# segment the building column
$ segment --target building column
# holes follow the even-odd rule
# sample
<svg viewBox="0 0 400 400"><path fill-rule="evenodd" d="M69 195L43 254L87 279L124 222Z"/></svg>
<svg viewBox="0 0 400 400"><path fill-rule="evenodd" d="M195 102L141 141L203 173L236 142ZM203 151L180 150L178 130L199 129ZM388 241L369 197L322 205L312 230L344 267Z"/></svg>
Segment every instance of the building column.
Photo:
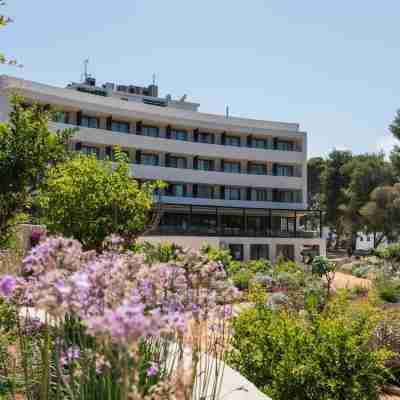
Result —
<svg viewBox="0 0 400 400"><path fill-rule="evenodd" d="M241 160L240 163L241 173L243 174L247 174L248 161L246 160Z"/></svg>
<svg viewBox="0 0 400 400"><path fill-rule="evenodd" d="M303 249L303 243L296 241L296 243L294 245L294 257L296 262L301 262L302 260L301 252Z"/></svg>
<svg viewBox="0 0 400 400"><path fill-rule="evenodd" d="M160 167L164 167L166 166L165 153L159 153L158 156L159 161L159 165Z"/></svg>
<svg viewBox="0 0 400 400"><path fill-rule="evenodd" d="M245 261L245 262L250 260L250 244L243 244L243 261Z"/></svg>
<svg viewBox="0 0 400 400"><path fill-rule="evenodd" d="M193 164L194 157L192 156L188 156L186 157L187 161L187 169L193 169L193 166L194 162Z"/></svg>
<svg viewBox="0 0 400 400"><path fill-rule="evenodd" d="M159 137L162 138L166 138L166 128L165 126L161 126L160 128L159 126Z"/></svg>
<svg viewBox="0 0 400 400"><path fill-rule="evenodd" d="M187 185L186 183L186 197L190 197L189 198L193 197L193 184L188 183Z"/></svg>
<svg viewBox="0 0 400 400"><path fill-rule="evenodd" d="M273 242L269 244L269 260L273 263L277 262L276 261L276 256L277 258L276 252L276 248L277 244Z"/></svg>
<svg viewBox="0 0 400 400"><path fill-rule="evenodd" d="M106 130L107 128L107 118L105 117L99 117L99 129L101 129Z"/></svg>
<svg viewBox="0 0 400 400"><path fill-rule="evenodd" d="M187 140L190 142L194 142L194 134L193 130L187 130Z"/></svg>
<svg viewBox="0 0 400 400"><path fill-rule="evenodd" d="M240 190L240 197L241 201L246 200L247 200L247 188L245 187L241 187Z"/></svg>
<svg viewBox="0 0 400 400"><path fill-rule="evenodd" d="M129 127L129 131L131 134L135 134L136 132L136 122L134 121L132 122L130 122Z"/></svg>

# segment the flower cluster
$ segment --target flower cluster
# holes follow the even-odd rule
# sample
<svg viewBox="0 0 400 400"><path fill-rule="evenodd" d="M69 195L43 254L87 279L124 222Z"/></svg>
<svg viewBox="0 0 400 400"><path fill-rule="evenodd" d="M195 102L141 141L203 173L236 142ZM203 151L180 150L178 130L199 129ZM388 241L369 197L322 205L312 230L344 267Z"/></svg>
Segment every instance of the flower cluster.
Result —
<svg viewBox="0 0 400 400"><path fill-rule="evenodd" d="M58 237L50 237L34 248L23 262L24 280L18 283L11 277L4 277L0 282L0 291L8 298L17 287L34 307L45 311L54 318L62 318L66 315L78 316L90 334L119 343L127 344L136 342L141 338L153 337L172 332L185 333L190 320L199 320L214 317L219 319L227 316L225 303L233 300L236 295L235 289L227 283L225 271L219 263L211 261L205 256L197 252L183 251L177 261L168 263L146 264L144 255L130 252L118 253L114 248L101 254L93 252L85 252L77 241ZM112 238L113 244L119 244L117 238Z"/></svg>

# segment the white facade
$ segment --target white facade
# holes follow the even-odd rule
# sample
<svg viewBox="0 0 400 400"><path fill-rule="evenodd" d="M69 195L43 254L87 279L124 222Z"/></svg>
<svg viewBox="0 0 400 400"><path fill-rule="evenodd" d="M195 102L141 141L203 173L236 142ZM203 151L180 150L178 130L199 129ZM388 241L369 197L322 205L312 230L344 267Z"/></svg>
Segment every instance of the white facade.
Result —
<svg viewBox="0 0 400 400"><path fill-rule="evenodd" d="M225 207L244 207L243 228L257 223L257 236L265 227L262 218L273 220L276 226L273 230L269 221L269 234L264 237L249 237L245 235L252 229L243 229L243 236L233 228L236 238L230 238L227 232L220 236L216 230L212 236L207 234L211 228L202 235L193 233L202 240L223 243L244 243L243 256L248 259L248 246L252 243L268 243L270 257L274 257L276 244L295 243L296 258L302 245L319 245L321 253L325 253L324 241L314 233L303 238L295 237L275 238L276 227L287 236L301 227L307 205L307 135L299 129L299 124L256 120L201 113L197 111L199 104L173 99L169 96L165 98L155 97L159 89L153 85L149 86L150 94L143 95L142 88L132 86L131 93L127 92L127 87L107 85L102 87L74 84L65 89L1 75L0 80L0 120L5 120L10 110L7 97L11 91L17 90L29 100L50 105L63 113L59 121L51 124L55 129L76 126L80 129L74 136L73 145L76 149L96 153L99 158L110 156L114 146L119 145L127 154L132 165L132 173L137 179L144 180L162 179L170 183L169 189L161 197L163 203L177 205L219 207L220 216L208 223L226 226L224 222L236 217L225 216ZM266 216L250 217L252 210L266 210ZM286 210L280 217L270 210ZM189 218L193 225L195 218ZM203 218L205 212L199 211ZM286 218L284 222L278 219Z"/></svg>

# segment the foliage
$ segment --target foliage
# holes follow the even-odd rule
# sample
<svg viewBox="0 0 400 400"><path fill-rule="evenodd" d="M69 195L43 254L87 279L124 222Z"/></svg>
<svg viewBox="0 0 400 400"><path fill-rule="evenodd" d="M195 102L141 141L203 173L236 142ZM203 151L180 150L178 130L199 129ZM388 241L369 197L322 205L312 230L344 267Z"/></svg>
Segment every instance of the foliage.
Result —
<svg viewBox="0 0 400 400"><path fill-rule="evenodd" d="M124 238L128 244L132 244L139 235L144 232L153 214L153 194L156 189L164 187L163 182L146 183L141 186L131 176L129 166L117 148L116 153L116 165L110 161L100 161L93 157L88 157L80 155L47 171L44 182L38 193L38 203L40 207L41 220L47 227L50 233L58 233L78 239L86 248L99 249L105 238L114 233Z"/></svg>
<svg viewBox="0 0 400 400"><path fill-rule="evenodd" d="M214 247L207 243L201 248L202 255L203 254L205 254L212 261L220 262L224 267L226 271L233 261L232 260L232 256L229 250Z"/></svg>
<svg viewBox="0 0 400 400"><path fill-rule="evenodd" d="M400 140L400 110L397 110L395 117L393 121L390 125L389 128L391 132L396 139Z"/></svg>
<svg viewBox="0 0 400 400"><path fill-rule="evenodd" d="M35 392L39 391L41 399L94 400L184 399L218 398L219 382L222 371L221 363L224 357L227 329L226 323L231 314L230 302L236 298L236 292L226 279L226 274L219 263L210 261L201 253L185 252L177 262L146 264L144 254L129 252L118 253L115 247L98 254L93 251L84 251L78 241L53 236L35 247L24 261L23 267L25 278L5 276L0 279L0 293L14 308L18 327L22 321L31 322L29 315L22 317L22 308L28 303L47 315L40 327L41 333L33 348L35 357L40 361L35 369L28 358L20 357L23 362L27 361L25 374L23 367L17 379L23 382L19 392L28 398L37 398ZM40 373L39 381L30 375L35 371ZM191 351L188 355L185 347L190 339ZM9 354L9 349L6 345L0 350ZM213 330L207 329L212 319ZM212 364L207 357L213 357ZM165 393L158 397L155 393ZM22 350L17 342L18 351ZM0 319L0 326L5 322Z"/></svg>
<svg viewBox="0 0 400 400"><path fill-rule="evenodd" d="M17 65L18 67L22 67L22 65L18 63L15 59L8 59L4 54L0 52L0 64L13 65ZM4 15L0 15L0 29L5 27L9 24L13 22L13 20L9 17ZM5 2L1 0L0 1L0 7L4 6Z"/></svg>
<svg viewBox="0 0 400 400"><path fill-rule="evenodd" d="M179 246L173 243L167 243L169 242L161 243L153 243L146 241L135 245L135 248L145 255L145 260L147 264L151 265L155 263L164 262L164 263L178 260L183 253L183 249Z"/></svg>
<svg viewBox="0 0 400 400"><path fill-rule="evenodd" d="M378 249L375 253L378 257L384 260L385 266L390 273L395 274L400 273L400 242L396 243L393 243L382 247Z"/></svg>
<svg viewBox="0 0 400 400"><path fill-rule="evenodd" d="M308 193L309 209L324 209L323 198L323 179L325 172L326 165L325 160L321 157L317 157L313 158L310 158L307 163L307 177Z"/></svg>
<svg viewBox="0 0 400 400"><path fill-rule="evenodd" d="M244 269L240 269L240 270L232 274L231 277L232 282L235 286L237 288L240 290L248 290L251 282L254 277L254 274L250 271Z"/></svg>
<svg viewBox="0 0 400 400"><path fill-rule="evenodd" d="M369 202L365 204L360 211L368 226L370 231L375 232L380 232L380 237L376 242L378 245L384 237L390 241L394 240L398 237L400 230L400 184L398 183L392 186L386 186L378 187L372 191Z"/></svg>
<svg viewBox="0 0 400 400"><path fill-rule="evenodd" d="M364 400L368 399L377 400L379 395L379 387L387 380L389 375L383 363L391 354L384 349L371 347L371 339L378 323L375 313L368 309L362 308L352 311L347 303L341 304L334 303L320 315L316 314L310 320L302 314L291 314L283 310L274 311L267 307L260 305L242 312L233 322L234 333L233 350L230 355L230 364L275 400L341 399Z"/></svg>
<svg viewBox="0 0 400 400"><path fill-rule="evenodd" d="M37 104L29 106L23 103L23 98L15 94L10 100L12 107L9 122L0 124L0 241L6 241L11 229L32 203L32 195L36 190L42 178L50 166L65 160L68 156L66 144L73 131L69 130L59 131L54 133L49 130L48 125L52 113Z"/></svg>
<svg viewBox="0 0 400 400"><path fill-rule="evenodd" d="M384 272L377 276L374 280L374 286L379 298L385 302L396 303L400 301L400 280L391 276Z"/></svg>
<svg viewBox="0 0 400 400"><path fill-rule="evenodd" d="M338 239L342 236L344 232L343 217L339 206L345 202L345 194L344 189L347 188L350 182L350 177L347 172L343 167L352 160L352 153L348 151L342 151L334 149L328 156L326 163L326 167L323 182L323 190L326 209L325 218L325 223L337 234Z"/></svg>
<svg viewBox="0 0 400 400"><path fill-rule="evenodd" d="M343 216L346 232L351 239L351 247L354 252L356 246L357 234L360 231L373 232L375 235L379 233L373 230L375 226L370 226L367 219L365 220L359 210L369 201L370 193L379 186L389 185L393 183L393 175L390 163L385 160L383 152L380 154L365 154L353 157L353 159L342 167L342 170L345 175L349 176L350 180L348 186L345 190L345 201L340 206ZM376 246L380 243L377 239L374 244Z"/></svg>

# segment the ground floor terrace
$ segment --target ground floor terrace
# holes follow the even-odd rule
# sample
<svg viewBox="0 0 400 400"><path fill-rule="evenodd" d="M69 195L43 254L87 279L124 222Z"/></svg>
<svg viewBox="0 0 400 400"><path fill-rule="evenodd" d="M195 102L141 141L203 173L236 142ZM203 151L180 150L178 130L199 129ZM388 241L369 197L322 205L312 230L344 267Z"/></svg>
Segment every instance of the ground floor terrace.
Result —
<svg viewBox="0 0 400 400"><path fill-rule="evenodd" d="M304 251L311 250L321 255L326 255L326 241L322 239L321 218L321 212L312 210L263 209L231 207L164 204L160 223L156 230L146 237L146 240L159 242L169 242L196 249L200 248L204 243L208 243L216 247L229 249L233 257L238 260L246 260L265 258L274 261L280 256L297 261L302 261Z"/></svg>

